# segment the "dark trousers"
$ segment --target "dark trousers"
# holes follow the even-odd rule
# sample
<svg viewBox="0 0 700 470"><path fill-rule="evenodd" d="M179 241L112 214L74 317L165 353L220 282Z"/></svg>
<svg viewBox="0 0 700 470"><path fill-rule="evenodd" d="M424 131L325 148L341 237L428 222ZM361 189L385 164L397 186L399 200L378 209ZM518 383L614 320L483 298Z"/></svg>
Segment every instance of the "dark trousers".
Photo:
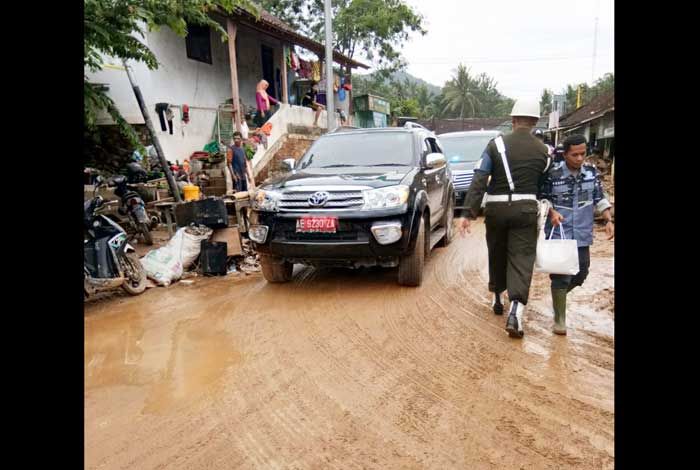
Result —
<svg viewBox="0 0 700 470"><path fill-rule="evenodd" d="M271 111L269 110L264 111L258 110L258 111L254 119L254 121L257 126L258 127L262 127L272 115Z"/></svg>
<svg viewBox="0 0 700 470"><path fill-rule="evenodd" d="M536 201L527 200L511 202L488 202L484 210L489 262L489 291L499 293L507 289L509 300L527 304L536 254L537 232L537 216L538 206Z"/></svg>
<svg viewBox="0 0 700 470"><path fill-rule="evenodd" d="M566 289L570 291L574 288L582 285L587 277L590 265L590 247L588 246L578 248L579 267L579 271L575 276L552 274L550 276L552 289Z"/></svg>

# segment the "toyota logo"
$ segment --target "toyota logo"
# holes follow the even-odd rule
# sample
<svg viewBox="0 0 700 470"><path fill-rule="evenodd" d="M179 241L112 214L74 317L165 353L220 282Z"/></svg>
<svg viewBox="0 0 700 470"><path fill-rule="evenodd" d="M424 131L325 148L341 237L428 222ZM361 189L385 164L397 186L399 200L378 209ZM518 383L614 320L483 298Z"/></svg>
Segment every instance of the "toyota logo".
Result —
<svg viewBox="0 0 700 470"><path fill-rule="evenodd" d="M308 200L309 205L316 207L319 207L325 205L331 195L327 192L323 191L318 191L311 196Z"/></svg>

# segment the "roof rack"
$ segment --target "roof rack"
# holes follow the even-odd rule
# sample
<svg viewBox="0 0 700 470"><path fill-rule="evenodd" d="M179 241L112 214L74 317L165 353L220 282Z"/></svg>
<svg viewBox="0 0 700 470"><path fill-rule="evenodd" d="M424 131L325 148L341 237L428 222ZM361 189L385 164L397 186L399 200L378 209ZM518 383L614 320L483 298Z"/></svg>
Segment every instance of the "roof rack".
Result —
<svg viewBox="0 0 700 470"><path fill-rule="evenodd" d="M405 123L403 127L409 129L414 128L418 128L426 130L428 130L427 128L419 124L414 122L409 121Z"/></svg>

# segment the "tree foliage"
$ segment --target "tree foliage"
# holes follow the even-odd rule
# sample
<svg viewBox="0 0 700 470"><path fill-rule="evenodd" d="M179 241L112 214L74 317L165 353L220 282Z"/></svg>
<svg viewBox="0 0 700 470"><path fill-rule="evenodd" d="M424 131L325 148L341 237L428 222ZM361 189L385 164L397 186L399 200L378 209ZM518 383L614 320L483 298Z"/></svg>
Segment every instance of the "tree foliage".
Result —
<svg viewBox="0 0 700 470"><path fill-rule="evenodd" d="M94 72L103 68L103 54L118 59L143 62L151 69L156 69L158 65L157 57L142 41L147 31L156 30L163 26L167 26L180 36L187 36L187 23L208 26L219 33L222 41L227 40L227 34L223 27L209 15L214 12L231 13L237 7L245 8L251 11L257 11L249 0L190 0L184 1L170 0L84 0L84 53L85 69ZM100 86L89 82L86 75L84 81L84 119L87 131L94 131L96 124L97 115L100 110L106 110L136 147L140 145L132 128L121 116L113 101Z"/></svg>
<svg viewBox="0 0 700 470"><path fill-rule="evenodd" d="M586 83L574 84L567 84L564 94L566 95L567 107L568 113L576 109L578 88L581 87L581 107L587 104L592 100L599 95L614 91L614 74L608 73L596 80L592 86Z"/></svg>
<svg viewBox="0 0 700 470"><path fill-rule="evenodd" d="M408 79L396 80L391 75L388 79L382 74L378 73L362 76L355 76L353 82L355 96L367 93L379 95L389 100L393 116L414 116L421 119L440 118L473 117L482 117L486 118L507 116L512 109L513 101L499 93L495 79L484 73L474 77L465 66L460 64L452 78L446 82L440 93L431 93L425 85Z"/></svg>
<svg viewBox="0 0 700 470"><path fill-rule="evenodd" d="M423 17L403 0L334 0L332 4L333 20L333 48L350 58L355 58L361 51L367 59L375 62L377 68L385 71L385 78L388 73L402 68L405 64L399 49L413 31L424 35L426 31L422 27ZM325 42L324 0L263 0L259 2L263 8L320 42Z"/></svg>
<svg viewBox="0 0 700 470"><path fill-rule="evenodd" d="M547 115L551 113L552 107L552 100L553 94L552 90L548 89L544 89L541 96L540 104L540 108L543 115Z"/></svg>

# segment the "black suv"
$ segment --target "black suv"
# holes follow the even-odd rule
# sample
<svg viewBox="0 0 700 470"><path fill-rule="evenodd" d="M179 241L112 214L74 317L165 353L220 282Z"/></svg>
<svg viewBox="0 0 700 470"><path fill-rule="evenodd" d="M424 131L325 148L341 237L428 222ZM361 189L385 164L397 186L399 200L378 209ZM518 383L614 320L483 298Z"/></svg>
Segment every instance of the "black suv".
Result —
<svg viewBox="0 0 700 470"><path fill-rule="evenodd" d="M317 266L341 266L350 267L371 266L398 267L398 280L401 285L418 286L422 281L424 258L439 241L446 246L453 237L453 211L454 197L450 171L435 134L412 122L401 128L392 128L341 130L321 136L298 162L284 160L291 172L263 184L252 196L253 211L249 233L260 255L263 275L270 282L285 282L291 280L293 263Z"/></svg>

